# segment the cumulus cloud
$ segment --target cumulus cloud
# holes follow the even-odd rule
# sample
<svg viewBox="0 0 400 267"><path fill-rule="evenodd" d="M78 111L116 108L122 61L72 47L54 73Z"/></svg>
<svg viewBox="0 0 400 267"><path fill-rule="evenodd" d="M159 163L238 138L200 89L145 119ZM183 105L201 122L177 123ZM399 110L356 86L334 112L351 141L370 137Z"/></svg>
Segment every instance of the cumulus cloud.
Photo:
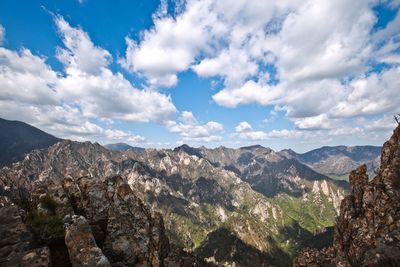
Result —
<svg viewBox="0 0 400 267"><path fill-rule="evenodd" d="M104 49L93 44L88 34L80 28L71 27L62 17L56 16L54 22L65 46L57 48L57 57L64 66L64 73L57 72L47 65L45 57L33 54L28 48L22 48L19 52L0 47L0 104L1 108L0 115L4 117L18 119L29 122L57 136L78 139L78 137L87 136L94 140L125 140L131 142L143 141L143 137L113 129L106 129L92 122L92 119L103 120L122 120L132 122L162 122L167 120L177 111L170 97L161 93L148 90L140 90L136 88L120 73L113 73L108 66L112 59L111 54Z"/></svg>
<svg viewBox="0 0 400 267"><path fill-rule="evenodd" d="M215 103L225 107L234 108L239 105L256 104L267 106L281 107L297 129L304 130L328 130L348 119L361 116L377 115L396 112L400 103L397 93L399 86L394 77L399 74L400 50L400 13L382 29L374 29L377 18L372 8L379 2L373 0L369 1L357 0L350 3L344 0L334 1L322 0L294 1L208 1L189 0L179 6L179 11L172 15L165 13L154 17L154 27L144 31L138 40L127 39L128 46L125 57L121 61L124 67L130 71L145 76L151 86L174 86L178 82L177 73L192 69L199 77L222 77L224 86L211 97ZM386 5L390 8L399 8L393 1L381 1L380 4ZM374 70L375 63L385 63L389 66L383 70Z"/></svg>
<svg viewBox="0 0 400 267"><path fill-rule="evenodd" d="M183 141L198 142L207 142L222 141L222 136L218 135L224 131L223 125L219 123L214 121L210 121L204 124L199 123L192 113L188 111L183 111L180 117L179 122L173 121L167 121L165 125L168 130L173 133L178 133L182 137Z"/></svg>
<svg viewBox="0 0 400 267"><path fill-rule="evenodd" d="M122 141L132 143L138 143L143 142L146 140L143 136L137 135L119 130L112 129L108 129L106 130L105 131L105 136L106 136L108 140L117 141Z"/></svg>
<svg viewBox="0 0 400 267"><path fill-rule="evenodd" d="M29 103L37 105L44 105L55 104L60 100L60 95L56 92L54 90L58 80L57 73L52 70L45 62L45 58L33 55L29 49L23 49L18 52L9 50L0 46L0 88L0 100L7 101L15 101L25 103Z"/></svg>
<svg viewBox="0 0 400 267"><path fill-rule="evenodd" d="M263 131L258 131L254 130L252 126L246 121L241 121L235 128L235 132L241 139L253 141L258 141L265 140L273 138L297 138L304 137L305 133L302 132L297 130L291 130L285 129L281 130Z"/></svg>
<svg viewBox="0 0 400 267"><path fill-rule="evenodd" d="M313 116L314 117L296 118L294 121L295 126L299 129L311 130L332 129L334 126L331 121L326 114L319 114L321 115Z"/></svg>
<svg viewBox="0 0 400 267"><path fill-rule="evenodd" d="M111 60L111 54L106 50L94 45L87 33L80 28L74 28L70 26L68 22L65 21L63 17L57 16L55 19L55 23L64 44L65 48L58 47L57 52L57 58L63 63L66 68L66 72L77 70L90 74L98 74L106 67L107 67Z"/></svg>

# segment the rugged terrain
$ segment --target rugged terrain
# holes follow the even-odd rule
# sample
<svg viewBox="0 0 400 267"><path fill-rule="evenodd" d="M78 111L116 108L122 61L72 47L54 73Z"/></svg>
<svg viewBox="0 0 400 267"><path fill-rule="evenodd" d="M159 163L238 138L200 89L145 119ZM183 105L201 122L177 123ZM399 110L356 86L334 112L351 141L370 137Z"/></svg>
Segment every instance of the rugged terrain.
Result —
<svg viewBox="0 0 400 267"><path fill-rule="evenodd" d="M47 148L61 140L34 127L25 123L17 121L11 121L0 118L0 168L11 163L22 159L25 154L30 152L35 149Z"/></svg>
<svg viewBox="0 0 400 267"><path fill-rule="evenodd" d="M24 220L25 226L40 235L52 224L51 230L39 244L49 248L51 254L69 255L73 265L75 259L85 258L73 249L72 243L80 242L94 253L87 259L105 262L103 256L112 264L125 264L129 262L159 264L209 261L221 264L235 264L239 266L249 266L248 262L237 254L252 255L253 260L267 265L286 266L291 265L291 258L302 248L308 246L319 248L331 243L332 235L330 229L339 210L339 204L345 193L346 183L340 183L316 172L294 159L289 159L269 149L260 146L243 148L235 150L223 148L212 150L202 148L198 150L184 145L173 150L113 151L106 149L98 144L64 141L44 150L35 150L19 162L0 170L1 202L4 207L9 207L11 202L22 208L25 215L35 220ZM58 206L54 211L44 211L50 217L43 220L38 214L43 214L41 200L47 196ZM226 246L225 240L234 240L231 247ZM221 256L225 250L231 250L230 256ZM59 224L64 220L65 237ZM80 233L68 234L69 229ZM39 245L29 245L35 248Z"/></svg>
<svg viewBox="0 0 400 267"><path fill-rule="evenodd" d="M351 171L361 165L366 164L368 173L373 175L375 171L379 169L380 155L382 147L372 146L332 146L334 147L325 146L320 148L312 150L302 154L297 153L289 149L280 151L281 154L289 158L294 158L318 172L336 179L347 179Z"/></svg>
<svg viewBox="0 0 400 267"><path fill-rule="evenodd" d="M400 126L398 126L389 141L385 143L382 150L380 168L379 172L373 179L369 181L366 164L352 171L349 179L351 184L351 193L345 197L341 204L340 212L334 232L334 242L332 246L323 250L307 249L295 260L294 266L367 266L371 267L386 266L400 266Z"/></svg>

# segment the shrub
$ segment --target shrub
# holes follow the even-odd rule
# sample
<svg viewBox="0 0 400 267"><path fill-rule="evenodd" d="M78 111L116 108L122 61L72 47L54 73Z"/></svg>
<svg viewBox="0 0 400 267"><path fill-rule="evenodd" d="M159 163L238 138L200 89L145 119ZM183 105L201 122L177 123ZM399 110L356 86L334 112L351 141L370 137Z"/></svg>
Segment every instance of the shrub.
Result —
<svg viewBox="0 0 400 267"><path fill-rule="evenodd" d="M58 205L57 201L52 198L49 194L45 194L47 195L40 199L40 203L42 206L44 208L51 212L53 214L55 214L56 210L56 209Z"/></svg>
<svg viewBox="0 0 400 267"><path fill-rule="evenodd" d="M62 218L58 215L48 215L34 211L29 214L28 222L35 236L43 241L48 241L62 239L64 238L64 233L63 222Z"/></svg>

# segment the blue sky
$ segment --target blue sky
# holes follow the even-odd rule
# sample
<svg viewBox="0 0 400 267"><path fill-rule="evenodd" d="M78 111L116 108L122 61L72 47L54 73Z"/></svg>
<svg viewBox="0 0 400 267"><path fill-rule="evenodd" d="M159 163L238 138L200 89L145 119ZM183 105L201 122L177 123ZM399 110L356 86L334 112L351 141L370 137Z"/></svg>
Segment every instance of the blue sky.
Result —
<svg viewBox="0 0 400 267"><path fill-rule="evenodd" d="M217 1L204 0L148 1L104 1L100 0L68 1L16 1L2 0L0 6L0 116L7 119L22 120L60 137L104 143L122 142L145 147L173 147L183 143L213 147L221 145L235 147L253 144L261 144L277 150L290 147L297 151L304 151L324 145L350 145L371 144L380 145L390 134L394 126L393 115L400 112L400 28L399 1L307 1Z"/></svg>

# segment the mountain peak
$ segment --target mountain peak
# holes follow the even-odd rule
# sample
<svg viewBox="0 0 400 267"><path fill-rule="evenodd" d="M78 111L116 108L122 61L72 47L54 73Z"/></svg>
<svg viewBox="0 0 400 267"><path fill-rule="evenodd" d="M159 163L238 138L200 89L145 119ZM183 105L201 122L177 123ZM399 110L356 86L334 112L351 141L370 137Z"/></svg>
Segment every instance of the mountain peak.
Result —
<svg viewBox="0 0 400 267"><path fill-rule="evenodd" d="M126 151L130 150L141 153L145 151L145 149L140 147L135 147L125 143L121 142L117 143L115 143L104 145L104 147L110 150L117 151Z"/></svg>
<svg viewBox="0 0 400 267"><path fill-rule="evenodd" d="M196 156L200 158L202 157L201 151L197 148L192 147L186 144L182 144L182 145L177 147L172 150L175 152L177 152L182 151L188 154L188 155L192 155Z"/></svg>

